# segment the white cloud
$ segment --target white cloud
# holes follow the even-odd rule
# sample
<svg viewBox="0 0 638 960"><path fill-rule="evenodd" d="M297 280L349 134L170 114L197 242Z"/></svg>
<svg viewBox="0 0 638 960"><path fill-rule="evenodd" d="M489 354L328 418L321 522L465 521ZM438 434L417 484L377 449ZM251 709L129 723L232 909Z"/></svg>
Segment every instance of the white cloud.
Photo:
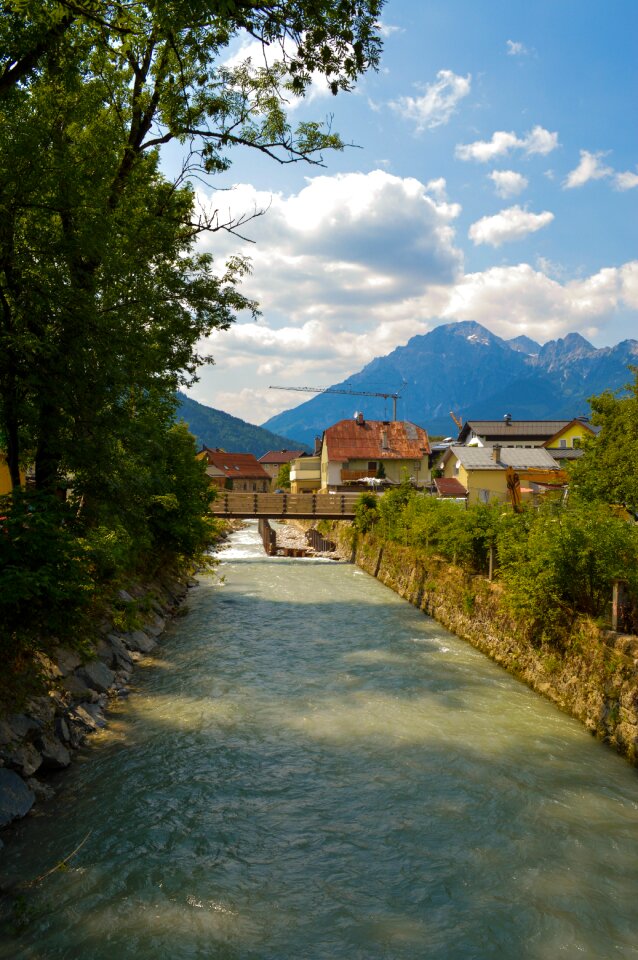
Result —
<svg viewBox="0 0 638 960"><path fill-rule="evenodd" d="M377 27L379 33L383 38L387 38L396 33L405 33L404 29L396 25L393 25L382 22L378 22Z"/></svg>
<svg viewBox="0 0 638 960"><path fill-rule="evenodd" d="M497 215L484 217L472 224L468 232L468 236L476 245L485 244L497 247L504 243L522 239L532 233L537 231L550 224L554 218L554 214L548 211L537 214L531 213L517 205L500 211Z"/></svg>
<svg viewBox="0 0 638 960"><path fill-rule="evenodd" d="M399 113L405 118L415 122L417 132L433 128L448 123L460 101L470 93L471 87L471 74L464 77L455 74L450 70L439 70L435 83L427 84L422 95L417 97L402 97L395 101L390 102L390 107Z"/></svg>
<svg viewBox="0 0 638 960"><path fill-rule="evenodd" d="M617 268L605 268L587 278L562 283L525 263L514 266L492 268L484 272L466 275L451 291L448 304L439 316L446 319L476 320L500 336L508 338L524 333L541 342L563 336L570 331L607 323L619 307L638 307L638 260Z"/></svg>
<svg viewBox="0 0 638 960"><path fill-rule="evenodd" d="M602 151L596 153L592 153L586 150L580 150L580 161L578 166L568 174L563 184L564 188L568 189L581 187L589 181L601 179L612 176L614 172L612 168L604 165L601 160L607 154Z"/></svg>
<svg viewBox="0 0 638 960"><path fill-rule="evenodd" d="M614 185L616 189L623 191L638 187L638 174L631 171L626 171L617 173L614 178Z"/></svg>
<svg viewBox="0 0 638 960"><path fill-rule="evenodd" d="M527 54L528 50L522 42L514 41L509 39L506 41L507 49L507 55L512 56L522 56Z"/></svg>
<svg viewBox="0 0 638 960"><path fill-rule="evenodd" d="M498 131L493 133L491 140L458 145L456 149L456 157L462 160L472 160L480 162L489 162L497 157L504 156L515 150L521 150L527 155L539 154L546 155L558 147L558 134L537 125L520 139L514 132Z"/></svg>
<svg viewBox="0 0 638 960"><path fill-rule="evenodd" d="M528 180L521 174L517 172L509 170L497 171L496 170L487 175L491 179L495 186L495 192L500 196L504 198L512 197L517 195L527 188L528 184Z"/></svg>

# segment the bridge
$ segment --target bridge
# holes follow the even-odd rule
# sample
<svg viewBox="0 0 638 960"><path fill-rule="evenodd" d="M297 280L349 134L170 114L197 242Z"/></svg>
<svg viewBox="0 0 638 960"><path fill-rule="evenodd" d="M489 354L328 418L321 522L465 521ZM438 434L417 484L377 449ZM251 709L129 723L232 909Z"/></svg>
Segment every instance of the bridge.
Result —
<svg viewBox="0 0 638 960"><path fill-rule="evenodd" d="M309 519L351 520L355 517L354 509L360 493L313 494L309 493L298 494L250 493L219 491L211 505L213 515L224 518Z"/></svg>

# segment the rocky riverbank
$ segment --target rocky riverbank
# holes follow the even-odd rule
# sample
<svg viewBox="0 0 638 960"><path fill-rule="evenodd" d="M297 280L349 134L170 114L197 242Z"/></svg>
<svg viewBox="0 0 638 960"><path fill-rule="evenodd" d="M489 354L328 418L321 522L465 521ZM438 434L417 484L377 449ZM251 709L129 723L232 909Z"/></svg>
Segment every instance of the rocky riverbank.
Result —
<svg viewBox="0 0 638 960"><path fill-rule="evenodd" d="M150 583L132 585L126 590L120 590L113 599L110 613L97 628L91 657L83 659L77 652L60 646L50 658L41 658L40 666L48 681L48 693L28 700L21 713L0 720L0 828L28 814L37 801L50 798L55 792L50 782L51 774L68 767L74 754L90 735L106 725L109 701L127 694L127 687L137 662L153 652L169 618L173 617L186 595L190 581L165 575Z"/></svg>

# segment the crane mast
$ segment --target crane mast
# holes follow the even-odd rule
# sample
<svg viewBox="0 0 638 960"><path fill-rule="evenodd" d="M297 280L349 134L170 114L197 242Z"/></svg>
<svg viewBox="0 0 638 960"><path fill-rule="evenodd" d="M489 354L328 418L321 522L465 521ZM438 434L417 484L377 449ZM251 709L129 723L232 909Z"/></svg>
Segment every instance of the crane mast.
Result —
<svg viewBox="0 0 638 960"><path fill-rule="evenodd" d="M392 399L393 409L393 421L397 420L397 401L399 398L399 393L395 392L382 392L360 391L346 389L332 388L320 388L303 386L299 387L291 386L270 386L269 389L278 389L291 391L324 394L322 393L361 396L379 397L386 399Z"/></svg>

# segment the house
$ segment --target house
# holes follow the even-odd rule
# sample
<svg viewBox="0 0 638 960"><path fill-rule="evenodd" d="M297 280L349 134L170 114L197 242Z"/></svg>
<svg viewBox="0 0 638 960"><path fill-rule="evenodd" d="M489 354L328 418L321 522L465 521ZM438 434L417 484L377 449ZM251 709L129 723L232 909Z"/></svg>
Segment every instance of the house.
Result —
<svg viewBox="0 0 638 960"><path fill-rule="evenodd" d="M221 488L242 492L267 492L270 487L270 477L263 467L252 454L242 453L228 453L218 448L214 449L205 447L198 453L197 457L206 461L206 472L212 483Z"/></svg>
<svg viewBox="0 0 638 960"><path fill-rule="evenodd" d="M533 448L542 446L577 421L571 420L514 420L507 414L500 420L469 420L464 423L458 435L457 444L477 446L487 446L493 443L499 444L504 447L514 447Z"/></svg>
<svg viewBox="0 0 638 960"><path fill-rule="evenodd" d="M441 461L442 478L455 479L466 492L468 503L487 502L494 500L506 502L508 498L508 467L519 475L523 498L529 498L533 493L561 486L566 478L549 451L541 447L508 447L494 444L487 447L454 445L445 452ZM455 497L459 497L459 487L455 487Z"/></svg>
<svg viewBox="0 0 638 960"><path fill-rule="evenodd" d="M361 412L352 419L342 420L325 430L321 442L321 491L333 491L343 489L365 478L385 477L390 483L400 483L406 476L412 478L415 485L422 487L430 482L429 456L431 451L427 434L424 429L408 421L367 421Z"/></svg>
<svg viewBox="0 0 638 960"><path fill-rule="evenodd" d="M290 461L290 485L291 493L316 492L321 488L321 455L309 456L305 455Z"/></svg>
<svg viewBox="0 0 638 960"><path fill-rule="evenodd" d="M294 459L305 457L304 451L300 450L280 450L278 451L269 451L261 457L258 461L270 477L272 481L275 481L282 466L289 463Z"/></svg>
<svg viewBox="0 0 638 960"><path fill-rule="evenodd" d="M583 440L597 435L601 427L594 426L585 418L580 417L568 422L546 441L543 445L561 466L582 456L583 451L581 447Z"/></svg>

